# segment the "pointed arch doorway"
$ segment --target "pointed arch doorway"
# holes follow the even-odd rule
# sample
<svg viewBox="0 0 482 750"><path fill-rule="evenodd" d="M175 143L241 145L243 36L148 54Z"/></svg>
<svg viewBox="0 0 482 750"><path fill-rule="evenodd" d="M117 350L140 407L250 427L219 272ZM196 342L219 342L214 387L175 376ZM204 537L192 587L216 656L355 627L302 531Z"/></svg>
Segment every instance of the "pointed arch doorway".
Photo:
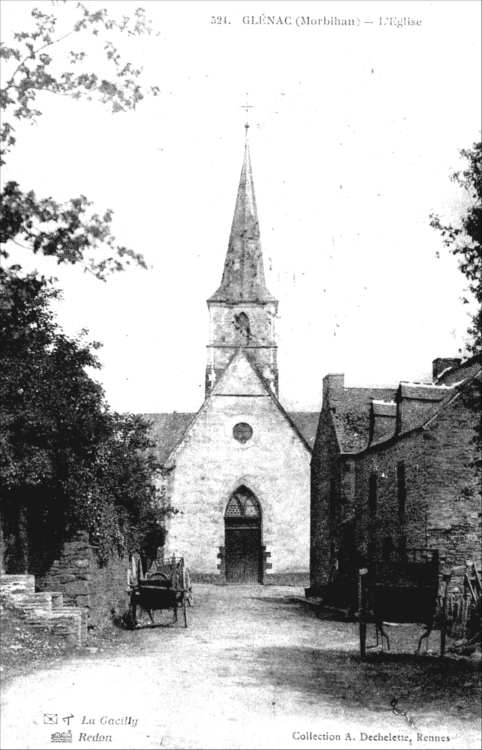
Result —
<svg viewBox="0 0 482 750"><path fill-rule="evenodd" d="M262 583L261 512L261 506L254 494L247 486L242 485L232 494L225 511L225 574L227 583Z"/></svg>

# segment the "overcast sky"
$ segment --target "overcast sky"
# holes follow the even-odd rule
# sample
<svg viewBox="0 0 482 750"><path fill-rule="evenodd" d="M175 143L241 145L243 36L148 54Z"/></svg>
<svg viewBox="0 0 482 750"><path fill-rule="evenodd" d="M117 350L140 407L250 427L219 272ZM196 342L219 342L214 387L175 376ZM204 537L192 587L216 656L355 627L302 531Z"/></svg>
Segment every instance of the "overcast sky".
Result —
<svg viewBox="0 0 482 750"><path fill-rule="evenodd" d="M85 327L101 343L102 371L98 374L113 409L132 412L196 411L203 401L208 319L206 300L220 284L243 156L245 114L242 108L249 91L250 144L268 288L279 301L280 400L290 410L319 410L323 377L327 372L345 372L347 385L385 384L428 378L433 357L458 356L468 324L467 309L461 302L465 280L428 221L432 209L450 220L461 208L459 191L449 180L450 170L460 167L459 151L480 139L480 4L476 2L153 2L144 5L160 35L124 43L123 49L132 63L144 65L144 82L160 86L160 96L142 101L135 113L111 116L100 105L44 95L38 98L43 115L37 126L21 125L3 179L16 179L23 188L64 200L82 193L94 201L99 210L114 209L116 238L144 255L150 270L133 269L101 283L76 268L41 267L56 274L65 297L58 307L58 320L70 335ZM51 11L51 3L2 1L3 39L12 28L22 28L32 6ZM297 17L354 19L356 25L295 25ZM291 25L243 24L243 18L258 20L262 14L291 19ZM379 25L382 11L394 18L420 20L422 25ZM110 12L130 13L142 2L107 2ZM227 17L228 24L211 24L212 16Z"/></svg>

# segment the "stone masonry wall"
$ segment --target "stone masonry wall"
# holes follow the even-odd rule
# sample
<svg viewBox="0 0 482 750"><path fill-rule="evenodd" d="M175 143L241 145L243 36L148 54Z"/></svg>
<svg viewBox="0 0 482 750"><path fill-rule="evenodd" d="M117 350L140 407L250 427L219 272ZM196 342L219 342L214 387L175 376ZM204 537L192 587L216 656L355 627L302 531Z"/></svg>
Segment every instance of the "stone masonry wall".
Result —
<svg viewBox="0 0 482 750"><path fill-rule="evenodd" d="M269 554L270 574L307 573L309 566L309 508L310 454L269 398L241 399L229 398L216 399L212 409L198 417L184 448L177 456L171 500L173 506L180 512L170 520L167 540L168 554L183 555L192 572L219 576L219 555L224 544L224 513L231 494L241 485L246 485L258 497L262 510L262 542ZM232 430L237 422L247 422L253 427L253 438L244 446L233 439Z"/></svg>
<svg viewBox="0 0 482 750"><path fill-rule="evenodd" d="M358 462L357 475L357 547L367 553L370 541L381 551L385 539L391 538L396 547L405 542L407 547L427 547L439 550L441 564L447 569L457 568L463 576L467 559L480 565L481 533L480 493L474 466L476 448L473 442L476 414L465 407L461 396L445 408L424 431L416 431L382 448L369 450ZM405 513L401 516L397 494L397 468L400 462L404 462L406 491ZM370 515L368 494L369 477L374 472L377 476L377 508L375 517ZM451 587L458 587L462 584L455 575Z"/></svg>
<svg viewBox="0 0 482 750"><path fill-rule="evenodd" d="M330 574L331 550L342 542L339 550L335 586L340 589L345 585L341 569L345 560L350 563L363 560L369 551L382 553L386 545L439 549L442 569L446 572L453 571L450 592L456 595L461 592L467 561L480 567L481 531L480 493L480 460L475 439L479 415L474 407L477 380L466 383L458 395L453 390L454 399L441 407L437 415L426 425L352 455L340 454L334 433L332 416L325 392L322 412L312 461L311 542L311 584L309 595L326 595L325 586ZM476 375L481 366L477 357L458 369L443 376L449 386ZM371 475L376 475L376 509L370 509L369 486ZM398 486L403 470L405 474L405 502L400 504ZM339 531L343 527L347 532L345 545ZM350 582L356 597L356 579ZM343 387L342 379L333 386ZM354 470L348 471L348 464L353 464ZM339 376L327 376L331 381ZM350 532L351 516L354 524Z"/></svg>
<svg viewBox="0 0 482 750"><path fill-rule="evenodd" d="M87 609L89 626L101 627L112 619L112 609L121 614L127 607L126 587L128 562L126 558L114 556L104 565L100 565L95 548L90 545L87 533L81 532L65 545L61 556L52 566L49 572L37 581L37 588L42 591L62 592L65 604Z"/></svg>
<svg viewBox="0 0 482 750"><path fill-rule="evenodd" d="M332 419L330 412L325 403L320 418L320 423L313 451L311 466L311 507L310 516L311 520L310 547L310 585L309 596L320 596L327 582L328 578L333 536L333 522L330 504L331 493L336 488L337 496L339 492L339 450Z"/></svg>
<svg viewBox="0 0 482 750"><path fill-rule="evenodd" d="M224 380L226 393L212 396L198 415L175 455L170 498L172 504L179 512L170 520L167 538L167 554L183 555L191 572L205 580L222 578L222 556L225 543L224 513L231 494L241 485L247 486L256 496L261 506L262 526L262 544L265 548L267 574L265 582L286 580L294 574L302 574L303 583L308 579L309 559L309 498L311 453L272 399L260 385L246 359L240 361L231 381ZM253 429L252 437L244 445L233 438L233 427L240 422L247 422ZM245 386L245 395L230 395L235 389L240 393Z"/></svg>
<svg viewBox="0 0 482 750"><path fill-rule="evenodd" d="M24 574L0 575L0 614L2 619L11 617L14 612L18 622L23 622L34 629L43 631L67 643L77 646L85 645L87 641L87 609L65 606L62 593L45 591L41 592L36 591L36 581L33 575Z"/></svg>
<svg viewBox="0 0 482 750"><path fill-rule="evenodd" d="M232 305L209 303L210 311L210 330L206 374L206 397L212 390L214 385L219 379L239 347L243 346L275 393L278 391L278 376L277 353L275 326L277 303L273 302L262 305L256 303ZM248 340L241 334L235 320L237 315L246 315L249 321L250 336Z"/></svg>

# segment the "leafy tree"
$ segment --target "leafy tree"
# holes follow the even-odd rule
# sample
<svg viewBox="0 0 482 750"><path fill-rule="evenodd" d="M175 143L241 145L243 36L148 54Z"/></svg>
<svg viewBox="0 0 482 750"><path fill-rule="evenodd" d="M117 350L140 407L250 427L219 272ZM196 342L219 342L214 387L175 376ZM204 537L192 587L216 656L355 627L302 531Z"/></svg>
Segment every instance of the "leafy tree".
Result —
<svg viewBox="0 0 482 750"><path fill-rule="evenodd" d="M60 296L52 282L35 273L26 275L18 264L0 269L0 360L3 376L0 386L0 490L2 494L2 525L6 546L6 567L11 571L41 573L57 554L65 538L76 528L87 528L105 559L113 549L137 549L144 544L161 544L163 539L162 518L169 510L155 482L159 469L149 450L148 424L138 416L115 414L106 403L102 388L87 373L86 368L99 368L95 345L86 341L86 332L69 339L56 324L50 303ZM5 84L0 93L1 126L0 136L2 164L16 145L15 121L35 122L42 114L39 108L39 92L100 101L114 113L134 109L146 93L158 93L156 88L145 91L140 84L141 70L123 59L117 44L121 37L152 33L142 8L131 18L113 19L107 10L90 10L91 6L56 3L56 13L48 14L36 9L32 11L33 27L15 34L12 44L0 43L0 54ZM60 203L50 196L40 197L11 180L3 187L0 223L0 255L7 259L12 242L34 253L56 258L58 262L80 265L100 279L133 263L146 267L141 255L117 244L111 232L112 210L95 213L85 195ZM93 51L96 43L108 69L100 75L99 55ZM108 250L108 257L92 259L100 249ZM59 32L63 12L69 25ZM87 67L91 51L94 56L91 70ZM62 63L62 49L68 58Z"/></svg>
<svg viewBox="0 0 482 750"><path fill-rule="evenodd" d="M472 149L464 149L459 152L466 161L465 169L453 172L449 178L456 183L463 189L466 202L466 209L457 224L444 224L436 214L431 215L431 226L441 232L444 244L450 251L459 258L459 268L468 280L468 289L474 296L478 306L477 312L473 317L469 332L472 340L468 348L474 353L480 351L482 347L482 201L482 142L473 143ZM464 299L465 304L469 301Z"/></svg>
<svg viewBox="0 0 482 750"><path fill-rule="evenodd" d="M160 91L157 87L143 88L140 82L142 70L123 58L118 46L121 38L153 33L142 8L136 10L133 17L124 16L119 20L113 19L106 9L91 10L81 3L76 3L74 15L71 3L57 4L56 14L47 14L38 9L32 10L33 28L16 33L11 44L0 43L0 54L5 84L0 90L0 107L2 122L0 130L1 161L3 165L16 141L15 120L35 123L42 114L38 106L38 93L45 92L75 99L98 100L116 113L134 109L147 93L155 95ZM33 190L23 191L16 182L7 182L2 193L2 211L0 227L1 256L8 257L7 244L11 241L34 252L56 257L59 263L79 263L102 280L108 272L122 270L131 262L146 267L141 255L117 244L111 232L112 210L92 214L91 204L84 195L61 204L50 197L38 198ZM98 262L87 255L106 247L112 254ZM106 70L104 76L95 72L99 66L99 52L103 55ZM60 30L63 12L69 25ZM59 59L54 59L53 52L58 52ZM93 70L88 67L90 57ZM60 65L63 55L66 63ZM83 48L88 45L89 55Z"/></svg>
<svg viewBox="0 0 482 750"><path fill-rule="evenodd" d="M161 469L150 453L149 424L139 416L117 414L109 409L102 389L86 372L85 367L99 367L95 352L96 345L85 342L85 333L75 339L69 338L57 326L50 307L51 300L60 294L50 284L33 275L26 277L1 271L0 276L1 287L0 330L1 339L0 364L3 374L0 384L0 486L6 547L6 567L11 571L42 572L70 532L80 527L89 530L104 559L113 550L138 550L145 540L156 540L157 546L163 543L162 519L169 510L155 483Z"/></svg>

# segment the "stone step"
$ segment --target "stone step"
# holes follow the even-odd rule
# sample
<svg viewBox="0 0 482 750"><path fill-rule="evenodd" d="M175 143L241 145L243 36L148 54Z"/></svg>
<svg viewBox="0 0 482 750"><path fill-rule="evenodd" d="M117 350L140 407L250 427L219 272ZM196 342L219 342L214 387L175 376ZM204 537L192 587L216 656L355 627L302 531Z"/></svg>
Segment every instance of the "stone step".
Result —
<svg viewBox="0 0 482 750"><path fill-rule="evenodd" d="M87 642L87 627L88 617L86 609L69 606L64 606L64 595L60 592L35 592L35 579L33 575L1 575L0 580L0 599L9 601L28 625L38 630L45 631L56 637L61 638L69 644L80 646Z"/></svg>
<svg viewBox="0 0 482 750"><path fill-rule="evenodd" d="M31 613L26 616L25 621L28 625L36 630L46 632L55 637L60 638L69 644L80 646L85 644L87 639L87 619L80 609L72 608L66 608L52 611L48 613Z"/></svg>
<svg viewBox="0 0 482 750"><path fill-rule="evenodd" d="M62 609L64 605L63 598L63 594L60 592L51 592L52 598L52 610L55 610Z"/></svg>
<svg viewBox="0 0 482 750"><path fill-rule="evenodd" d="M35 576L27 574L12 575L10 574L0 575L0 596L8 596L25 593L35 593Z"/></svg>
<svg viewBox="0 0 482 750"><path fill-rule="evenodd" d="M44 615L47 616L52 612L52 598L53 596L51 592L39 592L31 593L29 592L16 594L12 599L13 603L16 608L24 613L27 620L31 616L35 617Z"/></svg>
<svg viewBox="0 0 482 750"><path fill-rule="evenodd" d="M75 608L63 608L65 609L53 611L50 617L50 631L52 635L63 639L68 643L74 645L81 646L85 644L87 639L87 619L82 610Z"/></svg>

